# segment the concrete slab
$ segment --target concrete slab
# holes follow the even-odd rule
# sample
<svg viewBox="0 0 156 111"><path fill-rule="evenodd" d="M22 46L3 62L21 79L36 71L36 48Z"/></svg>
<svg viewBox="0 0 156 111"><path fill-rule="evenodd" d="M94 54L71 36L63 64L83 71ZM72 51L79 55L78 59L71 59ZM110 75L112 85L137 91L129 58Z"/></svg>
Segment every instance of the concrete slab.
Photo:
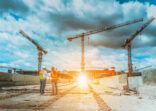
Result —
<svg viewBox="0 0 156 111"><path fill-rule="evenodd" d="M97 104L97 101L88 87L83 88L85 87L78 86L75 84L69 84L67 85L59 85L59 94L58 96L51 96L51 85L47 85L46 89L46 93L44 96L40 96L40 94L35 92L36 93L31 92L33 93L25 94L21 95L2 100L0 100L0 110L7 111L29 111L35 110L48 111L80 111L104 111L99 109L99 104ZM24 89L27 88L25 89L29 88L31 89L35 87L35 88L38 86L31 87L33 86L26 87L25 85ZM20 90L22 89L22 86L18 86L17 89ZM12 89L16 89L16 87L12 87ZM5 90L11 90L6 88Z"/></svg>
<svg viewBox="0 0 156 111"><path fill-rule="evenodd" d="M81 87L77 87L75 88L67 93L68 94L56 102L51 106L47 109L45 110L52 111L98 111L99 109L99 108L94 98L93 97L92 93L90 91L88 86L87 89L82 89Z"/></svg>

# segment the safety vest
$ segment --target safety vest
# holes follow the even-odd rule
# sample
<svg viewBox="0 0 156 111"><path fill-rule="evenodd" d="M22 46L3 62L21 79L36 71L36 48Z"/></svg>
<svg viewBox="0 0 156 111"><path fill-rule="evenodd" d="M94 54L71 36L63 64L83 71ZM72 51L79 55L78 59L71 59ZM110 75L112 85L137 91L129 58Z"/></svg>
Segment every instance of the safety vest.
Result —
<svg viewBox="0 0 156 111"><path fill-rule="evenodd" d="M46 78L44 74L47 72L45 70L41 70L39 73L39 79L42 80L46 80Z"/></svg>
<svg viewBox="0 0 156 111"><path fill-rule="evenodd" d="M57 80L58 79L58 75L56 70L52 70L51 73L52 80Z"/></svg>

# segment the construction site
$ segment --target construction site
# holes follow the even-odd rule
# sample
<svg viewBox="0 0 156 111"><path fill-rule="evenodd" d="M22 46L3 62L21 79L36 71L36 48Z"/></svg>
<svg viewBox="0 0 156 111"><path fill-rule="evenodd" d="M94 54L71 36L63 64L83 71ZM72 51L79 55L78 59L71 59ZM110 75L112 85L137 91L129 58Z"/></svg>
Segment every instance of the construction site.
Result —
<svg viewBox="0 0 156 111"><path fill-rule="evenodd" d="M0 55L0 111L156 111L156 37L156 11L156 4L154 1L128 0L101 0L97 1L91 0L36 0L1 0L0 3Z"/></svg>

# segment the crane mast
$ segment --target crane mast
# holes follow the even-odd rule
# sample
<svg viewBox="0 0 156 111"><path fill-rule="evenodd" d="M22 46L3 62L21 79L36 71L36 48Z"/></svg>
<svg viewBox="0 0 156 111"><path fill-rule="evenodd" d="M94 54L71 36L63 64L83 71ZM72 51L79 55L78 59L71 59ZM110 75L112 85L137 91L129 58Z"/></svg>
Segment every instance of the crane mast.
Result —
<svg viewBox="0 0 156 111"><path fill-rule="evenodd" d="M84 43L85 39L84 37L86 36L82 35L81 40L81 46L82 44L81 48L81 52L82 50L81 55L82 53L81 58L81 71L84 72L85 68L85 47L84 49L85 45L85 41Z"/></svg>
<svg viewBox="0 0 156 111"><path fill-rule="evenodd" d="M140 22L144 21L143 20L143 18L139 19L134 19L136 20L129 21L115 25L107 27L105 27L95 30L89 31L85 33L82 33L72 37L67 38L68 41L71 41L78 38L81 38L81 72L84 72L85 70L85 45L84 40L85 42L85 37L90 35L106 31L115 29L121 27L133 24Z"/></svg>
<svg viewBox="0 0 156 111"><path fill-rule="evenodd" d="M43 54L47 54L47 51L44 49L36 42L27 35L24 31L20 30L19 33L23 35L23 37L24 37L30 41L31 43L35 45L38 50L38 73L41 69L42 61L42 58Z"/></svg>
<svg viewBox="0 0 156 111"><path fill-rule="evenodd" d="M136 32L132 34L130 38L126 40L124 45L122 46L125 48L127 48L128 54L128 76L132 76L133 72L133 67L131 55L131 43L139 33L141 33L152 21L156 18L152 17L146 22L144 22L146 23L142 25Z"/></svg>

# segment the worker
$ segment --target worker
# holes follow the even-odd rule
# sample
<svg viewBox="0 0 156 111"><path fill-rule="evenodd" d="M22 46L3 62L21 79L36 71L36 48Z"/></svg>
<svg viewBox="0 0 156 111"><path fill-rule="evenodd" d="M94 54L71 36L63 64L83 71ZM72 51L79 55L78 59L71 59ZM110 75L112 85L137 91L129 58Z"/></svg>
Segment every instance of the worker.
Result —
<svg viewBox="0 0 156 111"><path fill-rule="evenodd" d="M45 88L46 84L46 80L47 72L45 67L44 66L40 72L39 72L40 86L40 94L43 95L44 93Z"/></svg>
<svg viewBox="0 0 156 111"><path fill-rule="evenodd" d="M56 95L58 92L57 84L58 80L58 72L56 68L54 67L52 67L51 70L51 76L52 90L52 95Z"/></svg>

